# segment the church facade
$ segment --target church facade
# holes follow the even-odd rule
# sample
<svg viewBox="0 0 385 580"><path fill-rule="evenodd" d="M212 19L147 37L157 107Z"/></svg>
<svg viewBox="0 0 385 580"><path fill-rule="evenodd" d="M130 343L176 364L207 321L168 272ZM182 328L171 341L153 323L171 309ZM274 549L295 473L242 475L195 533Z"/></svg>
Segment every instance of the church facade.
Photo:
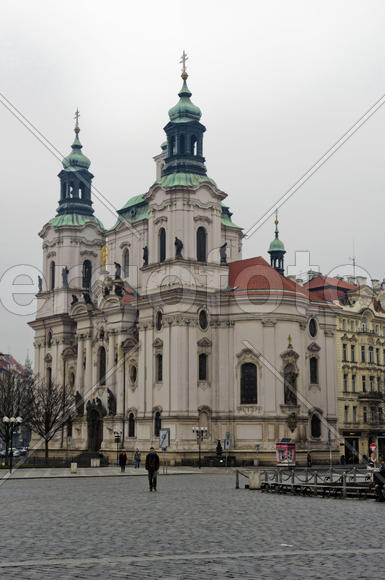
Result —
<svg viewBox="0 0 385 580"><path fill-rule="evenodd" d="M201 453L212 456L218 441L230 437L230 454L240 460L254 458L257 444L261 461L275 462L275 443L285 436L295 440L300 457L312 451L320 461L329 456L328 426L336 427L336 360L335 335L337 306L284 276L284 245L279 239L277 219L275 237L269 248L270 264L261 257L242 259L243 230L233 223L226 195L207 174L203 152L204 127L200 109L192 103L185 69L178 103L169 112L169 121L164 129L167 139L156 158L156 179L146 193L130 199L119 211L116 224L107 230L93 214L91 161L82 153L77 119L71 153L63 160L63 170L59 173L60 198L56 216L42 228L43 268L39 285L37 316L30 324L35 332L35 373L45 379L62 383L73 393L77 410L63 432L56 435L50 446L60 452L100 451L115 458L117 435L125 450L146 449L152 444L158 448L160 428L170 428L169 458L176 462L197 458L196 427L205 427Z"/></svg>

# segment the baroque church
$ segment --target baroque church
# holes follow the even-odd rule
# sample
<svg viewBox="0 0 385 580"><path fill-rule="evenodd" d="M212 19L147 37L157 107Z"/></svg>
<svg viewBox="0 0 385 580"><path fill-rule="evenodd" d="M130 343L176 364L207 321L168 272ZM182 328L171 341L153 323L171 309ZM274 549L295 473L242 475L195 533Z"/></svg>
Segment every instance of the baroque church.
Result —
<svg viewBox="0 0 385 580"><path fill-rule="evenodd" d="M275 462L275 444L285 437L295 441L300 462L310 449L320 461L328 456L328 425L336 426L336 351L335 346L336 306L316 292L311 292L284 274L285 247L279 238L277 218L275 236L269 247L269 262L262 257L242 259L243 230L233 222L226 195L207 174L204 155L204 126L201 122L201 110L192 103L184 61L179 102L169 110L169 120L164 128L166 139L156 160L156 178L146 193L129 199L119 211L115 225L107 230L93 213L91 161L83 154L77 115L73 146L59 174L60 194L56 216L42 228L43 267L39 285L36 319L29 325L34 329L35 373L45 380L64 384L76 400L76 411L62 433L56 435L49 446L58 453L99 452L115 458L117 438L127 451L159 446L160 428L170 428L169 459L177 463L197 458L196 427L205 427L201 453L213 456L218 440L230 439L230 454L238 461L254 459L257 445L262 463Z"/></svg>

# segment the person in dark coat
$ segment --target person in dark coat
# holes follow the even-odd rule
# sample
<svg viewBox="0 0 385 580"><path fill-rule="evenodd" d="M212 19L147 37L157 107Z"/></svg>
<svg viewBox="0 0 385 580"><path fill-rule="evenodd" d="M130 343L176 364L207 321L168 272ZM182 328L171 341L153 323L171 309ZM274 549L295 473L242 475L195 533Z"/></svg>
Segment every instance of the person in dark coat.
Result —
<svg viewBox="0 0 385 580"><path fill-rule="evenodd" d="M148 472L149 486L150 491L157 491L157 478L159 467L159 457L153 447L151 447L149 452L146 457L145 468Z"/></svg>
<svg viewBox="0 0 385 580"><path fill-rule="evenodd" d="M125 452L126 451L122 451L119 456L119 464L121 468L121 472L124 472L125 470L126 465L127 461L127 456Z"/></svg>

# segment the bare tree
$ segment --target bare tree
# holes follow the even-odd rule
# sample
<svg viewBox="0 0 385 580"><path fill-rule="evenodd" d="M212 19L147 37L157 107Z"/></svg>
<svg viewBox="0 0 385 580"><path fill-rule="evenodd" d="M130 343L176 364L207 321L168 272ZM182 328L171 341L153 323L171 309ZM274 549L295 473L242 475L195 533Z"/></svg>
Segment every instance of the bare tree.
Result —
<svg viewBox="0 0 385 580"><path fill-rule="evenodd" d="M45 458L48 462L49 442L56 433L69 419L74 406L74 396L66 390L64 386L53 382L51 379L46 381L35 379L33 386L33 396L30 423L33 431L42 437L45 443Z"/></svg>
<svg viewBox="0 0 385 580"><path fill-rule="evenodd" d="M28 426L30 423L32 407L32 391L33 379L28 373L24 373L11 368L7 370L3 370L0 374L0 435L5 444L6 458L6 462L8 459L8 453L11 440L11 432L14 428L14 424L2 421L5 416L9 418L20 416L22 417L24 425Z"/></svg>

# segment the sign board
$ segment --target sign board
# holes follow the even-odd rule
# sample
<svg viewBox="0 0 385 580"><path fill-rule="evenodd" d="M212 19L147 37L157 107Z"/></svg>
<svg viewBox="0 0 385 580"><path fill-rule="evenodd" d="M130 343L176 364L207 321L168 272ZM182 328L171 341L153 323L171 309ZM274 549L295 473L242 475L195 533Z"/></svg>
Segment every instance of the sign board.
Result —
<svg viewBox="0 0 385 580"><path fill-rule="evenodd" d="M159 434L159 447L162 449L167 449L170 445L170 428L161 428Z"/></svg>
<svg viewBox="0 0 385 580"><path fill-rule="evenodd" d="M225 448L227 451L230 447L230 440L228 439L226 439L224 443Z"/></svg>
<svg viewBox="0 0 385 580"><path fill-rule="evenodd" d="M374 452L376 451L377 447L378 446L374 443L372 443L371 445L370 443L370 447L369 445L371 451Z"/></svg>

